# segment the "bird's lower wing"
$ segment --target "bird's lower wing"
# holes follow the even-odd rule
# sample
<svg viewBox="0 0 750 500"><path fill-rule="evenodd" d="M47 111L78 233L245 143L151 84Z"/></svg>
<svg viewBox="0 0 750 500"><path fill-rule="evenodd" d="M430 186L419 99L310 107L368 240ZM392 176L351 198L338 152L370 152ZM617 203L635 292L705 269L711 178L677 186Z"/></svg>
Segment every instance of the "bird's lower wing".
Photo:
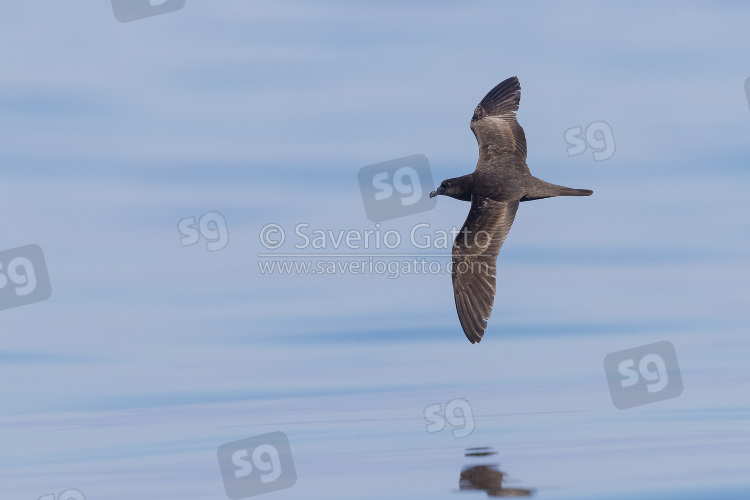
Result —
<svg viewBox="0 0 750 500"><path fill-rule="evenodd" d="M496 286L496 264L499 251L511 227L520 201L497 202L486 198L472 198L471 209L460 233L455 238L452 254L452 277L456 307L460 322L467 337L472 343L479 342L482 338L492 311Z"/></svg>

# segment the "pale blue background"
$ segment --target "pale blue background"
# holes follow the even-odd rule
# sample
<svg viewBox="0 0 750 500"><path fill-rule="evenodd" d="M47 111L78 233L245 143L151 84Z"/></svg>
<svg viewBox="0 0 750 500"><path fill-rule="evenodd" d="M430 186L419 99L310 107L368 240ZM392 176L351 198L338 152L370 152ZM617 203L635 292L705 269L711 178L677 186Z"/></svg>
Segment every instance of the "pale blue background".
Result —
<svg viewBox="0 0 750 500"><path fill-rule="evenodd" d="M465 447L493 446L513 485L537 489L537 498L647 498L729 488L746 497L750 489L749 320L748 104L743 85L750 72L750 7L742 3L455 2L189 1L179 12L124 24L115 21L110 3L28 0L0 5L0 88L1 250L37 243L44 249L53 289L49 300L0 312L0 473L3 497L29 499L75 487L92 499L225 499L216 456L220 444L280 430L289 436L298 478L294 487L263 497L312 499L455 498ZM369 229L355 174L360 167L413 154L428 156L435 182L472 171L478 150L468 124L474 107L490 87L516 74L524 90L518 119L526 131L531 171L550 182L595 190L592 197L523 203L500 257L497 300L485 341L471 346L460 331L448 276L264 276L258 271L259 231L267 223L325 229ZM621 412L612 406L602 363L607 353L664 340L675 344L685 388L681 397ZM178 220L212 211L224 214L232 240L221 252L179 245ZM424 407L457 398L471 401L477 429L465 439L425 431ZM617 148L612 159L595 163L590 152L568 158L564 130L602 120L611 125ZM419 222L446 229L462 224L469 205L442 197L434 210L383 223L404 232Z"/></svg>

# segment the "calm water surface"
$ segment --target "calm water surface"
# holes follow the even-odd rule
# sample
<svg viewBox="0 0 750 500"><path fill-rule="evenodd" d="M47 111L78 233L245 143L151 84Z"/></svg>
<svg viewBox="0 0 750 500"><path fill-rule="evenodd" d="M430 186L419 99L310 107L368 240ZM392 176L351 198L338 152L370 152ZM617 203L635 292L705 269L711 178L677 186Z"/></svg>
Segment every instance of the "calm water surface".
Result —
<svg viewBox="0 0 750 500"><path fill-rule="evenodd" d="M652 336L570 335L559 338L543 334L480 344L485 349L458 349L452 341L409 342L361 340L342 347L327 341L310 342L300 349L293 342L265 343L247 362L276 354L301 364L309 382L321 381L319 395L304 389L278 397L232 394L222 401L182 405L177 394L172 405L97 411L46 412L5 416L2 421L4 491L14 498L36 498L46 493L75 487L89 498L124 499L138 497L173 499L225 498L216 450L220 444L282 430L289 439L298 482L291 488L267 494L267 498L452 498L523 491L539 498L741 498L749 493L748 470L750 443L749 407L744 386L750 374L744 354L749 346L742 332L729 330L709 335L702 331L673 338L679 357L685 389L681 397L626 410L613 408L601 362L611 345L634 346L648 343ZM458 399L467 402L443 431L428 432L425 407ZM475 477L493 469L508 475L495 487L492 476L483 483L486 491L472 491L458 484L462 476ZM272 378L258 378L257 384L273 384ZM490 448L486 454L470 451L474 448ZM257 348L245 345L240 349L255 353ZM383 359L387 367L376 368Z"/></svg>

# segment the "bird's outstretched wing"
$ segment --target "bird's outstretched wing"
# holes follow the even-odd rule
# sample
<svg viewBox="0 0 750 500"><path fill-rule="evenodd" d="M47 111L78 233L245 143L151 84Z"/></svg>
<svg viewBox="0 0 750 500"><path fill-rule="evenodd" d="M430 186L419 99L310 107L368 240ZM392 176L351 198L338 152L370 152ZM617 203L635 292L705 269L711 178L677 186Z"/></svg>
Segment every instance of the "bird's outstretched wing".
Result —
<svg viewBox="0 0 750 500"><path fill-rule="evenodd" d="M470 126L476 137L478 142L480 153L478 165L491 164L493 159L506 155L512 155L525 162L527 154L526 138L522 127L518 124L515 113L519 106L521 90L517 77L511 77L497 85L486 95L475 109Z"/></svg>
<svg viewBox="0 0 750 500"><path fill-rule="evenodd" d="M473 197L469 214L460 232L455 239L452 252L452 277L455 301L459 319L465 334L472 343L479 342L482 338L492 311L496 287L496 264L499 251L510 229L520 201L499 202L490 199Z"/></svg>

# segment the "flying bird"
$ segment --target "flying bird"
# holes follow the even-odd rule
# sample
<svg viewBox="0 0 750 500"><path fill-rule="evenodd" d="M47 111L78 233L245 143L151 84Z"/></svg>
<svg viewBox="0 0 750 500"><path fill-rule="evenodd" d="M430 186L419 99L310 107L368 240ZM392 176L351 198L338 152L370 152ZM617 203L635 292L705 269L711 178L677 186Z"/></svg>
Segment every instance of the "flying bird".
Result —
<svg viewBox="0 0 750 500"><path fill-rule="evenodd" d="M445 195L459 200L472 202L469 213L461 230L456 236L452 250L452 278L455 302L460 323L466 336L471 343L480 342L491 314L496 288L496 263L499 251L510 229L520 202L559 196L588 196L594 193L590 190L569 188L545 182L533 176L526 163L527 149L524 131L517 121L515 113L519 106L521 89L517 77L511 77L494 87L481 101L474 111L470 126L479 144L479 157L474 173L444 180L429 196Z"/></svg>

